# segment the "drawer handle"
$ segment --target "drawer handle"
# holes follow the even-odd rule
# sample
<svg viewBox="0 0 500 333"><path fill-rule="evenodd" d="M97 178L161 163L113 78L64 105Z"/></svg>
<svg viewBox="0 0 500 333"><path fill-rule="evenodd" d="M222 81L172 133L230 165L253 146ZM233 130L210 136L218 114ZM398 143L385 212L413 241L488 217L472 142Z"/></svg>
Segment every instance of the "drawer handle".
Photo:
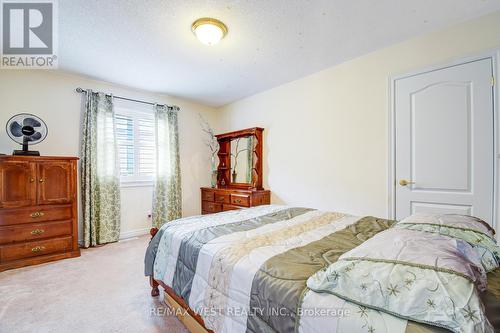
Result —
<svg viewBox="0 0 500 333"><path fill-rule="evenodd" d="M44 230L42 229L36 229L30 232L32 233L30 234L35 235L40 235L44 233Z"/></svg>
<svg viewBox="0 0 500 333"><path fill-rule="evenodd" d="M37 253L42 251L46 249L45 248L44 246L37 246L33 248L30 250L34 253Z"/></svg>
<svg viewBox="0 0 500 333"><path fill-rule="evenodd" d="M237 203L241 203L242 202L241 199L236 199L235 202Z"/></svg>
<svg viewBox="0 0 500 333"><path fill-rule="evenodd" d="M30 216L33 218L41 217L45 215L44 214L43 212L34 212L33 214L32 212Z"/></svg>

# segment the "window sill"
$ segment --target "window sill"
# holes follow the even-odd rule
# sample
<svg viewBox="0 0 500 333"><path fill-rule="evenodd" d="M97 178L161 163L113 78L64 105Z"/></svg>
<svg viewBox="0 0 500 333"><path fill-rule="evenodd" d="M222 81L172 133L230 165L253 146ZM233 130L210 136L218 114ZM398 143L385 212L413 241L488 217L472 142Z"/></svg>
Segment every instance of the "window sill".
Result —
<svg viewBox="0 0 500 333"><path fill-rule="evenodd" d="M144 187L153 187L154 184L153 181L121 181L120 184L120 188L125 188Z"/></svg>

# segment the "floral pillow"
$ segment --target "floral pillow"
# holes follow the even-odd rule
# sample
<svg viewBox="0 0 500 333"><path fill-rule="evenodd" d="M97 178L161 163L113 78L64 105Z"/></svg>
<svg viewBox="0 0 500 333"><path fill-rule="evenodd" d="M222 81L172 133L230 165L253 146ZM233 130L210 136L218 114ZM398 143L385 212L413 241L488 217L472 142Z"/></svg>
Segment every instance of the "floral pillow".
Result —
<svg viewBox="0 0 500 333"><path fill-rule="evenodd" d="M485 222L478 218L470 216L453 214L426 214L418 213L404 219L394 226L398 228L428 232L463 240L469 243L472 247L485 270L489 272L500 266L500 248L497 244L494 238L495 231Z"/></svg>
<svg viewBox="0 0 500 333"><path fill-rule="evenodd" d="M434 233L396 228L392 228L381 232L339 257L338 261L317 272L307 280L307 287L315 292L332 294L345 300L361 306L385 312L401 318L448 329L458 333L494 332L486 316L480 297L480 292L485 290L487 282L485 271L475 256L474 251L468 242Z"/></svg>

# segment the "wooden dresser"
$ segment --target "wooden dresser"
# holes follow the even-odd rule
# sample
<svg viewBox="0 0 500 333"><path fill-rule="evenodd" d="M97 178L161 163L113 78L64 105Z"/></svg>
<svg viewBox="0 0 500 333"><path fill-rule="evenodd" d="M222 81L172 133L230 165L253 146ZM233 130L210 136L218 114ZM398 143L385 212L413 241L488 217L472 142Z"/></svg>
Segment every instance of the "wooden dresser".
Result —
<svg viewBox="0 0 500 333"><path fill-rule="evenodd" d="M0 160L0 272L8 269L37 264L65 258L76 257L80 255L78 243L77 200L77 157L13 156L1 155Z"/></svg>
<svg viewBox="0 0 500 333"><path fill-rule="evenodd" d="M207 214L244 208L262 205L266 204L270 204L270 190L245 190L225 188L225 189L211 188L201 187L202 209L202 214Z"/></svg>

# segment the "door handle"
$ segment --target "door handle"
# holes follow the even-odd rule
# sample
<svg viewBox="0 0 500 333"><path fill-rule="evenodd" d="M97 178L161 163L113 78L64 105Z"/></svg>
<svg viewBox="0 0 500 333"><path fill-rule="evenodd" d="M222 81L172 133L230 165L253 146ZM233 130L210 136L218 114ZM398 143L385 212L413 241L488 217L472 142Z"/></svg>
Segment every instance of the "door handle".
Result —
<svg viewBox="0 0 500 333"><path fill-rule="evenodd" d="M399 185L402 186L406 186L411 184L415 184L415 182L414 181L410 181L403 179L402 178L399 182Z"/></svg>

